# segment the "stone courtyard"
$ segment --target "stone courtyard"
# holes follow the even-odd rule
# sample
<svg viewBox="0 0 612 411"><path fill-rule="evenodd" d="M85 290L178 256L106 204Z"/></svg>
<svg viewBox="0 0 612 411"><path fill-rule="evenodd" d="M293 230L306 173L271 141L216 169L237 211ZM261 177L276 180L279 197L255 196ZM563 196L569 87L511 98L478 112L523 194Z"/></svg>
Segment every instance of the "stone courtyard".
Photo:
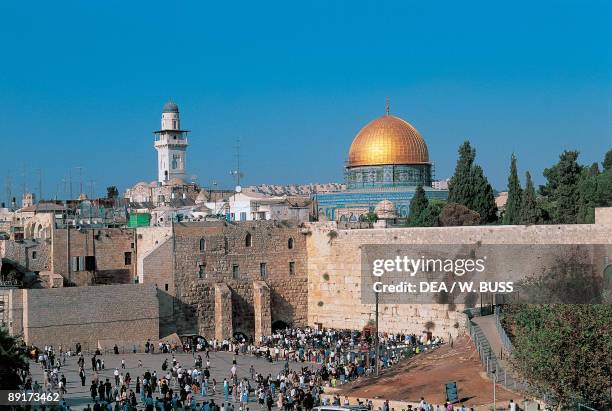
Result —
<svg viewBox="0 0 612 411"><path fill-rule="evenodd" d="M163 375L161 365L166 358L171 368L173 354L156 353L152 354L139 353L117 354L110 353L98 357L105 361L105 369L99 372L99 378L103 381L107 378L114 384L114 372L115 368L124 373L129 372L132 379L131 389L135 391L136 379L139 375L142 381L142 375L147 371L156 371L159 378ZM66 364L60 369L60 378L63 373L67 380L67 393L65 398L72 411L86 408L88 404L93 407L94 403L91 398L89 389L93 372L90 365L91 355L84 353L86 378L85 386L82 386L79 376L78 357L74 356L66 358ZM223 402L223 379L231 376L232 361L234 357L233 353L225 352L210 352L210 370L211 374L209 392L213 377L217 382L217 393L205 396L207 401L213 400L220 406ZM266 376L270 374L275 375L283 369L285 363L281 361L272 363L260 358L243 354L236 356L237 366L237 374L239 378L250 377L249 367L253 364L255 371ZM177 353L173 355L179 363L187 369L192 369L194 364L194 356L190 353ZM30 367L33 381L38 381L42 386L43 372L40 365L31 360ZM260 408L252 394L250 401L250 409ZM301 363L289 362L290 369L301 369ZM197 392L196 399L200 403L204 398ZM125 359L126 369L121 369L121 359ZM206 360L204 352L198 352L202 357L205 365ZM136 394L141 408L140 394ZM137 366L139 359L142 363L142 367ZM170 382L170 388L176 389ZM235 404L237 410L240 404Z"/></svg>

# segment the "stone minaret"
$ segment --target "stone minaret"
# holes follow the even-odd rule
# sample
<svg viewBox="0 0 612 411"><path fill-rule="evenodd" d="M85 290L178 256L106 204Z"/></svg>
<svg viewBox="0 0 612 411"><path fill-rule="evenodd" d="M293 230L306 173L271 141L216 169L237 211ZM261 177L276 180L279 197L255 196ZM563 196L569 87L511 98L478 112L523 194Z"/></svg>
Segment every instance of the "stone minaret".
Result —
<svg viewBox="0 0 612 411"><path fill-rule="evenodd" d="M155 147L158 153L158 181L164 183L176 178L186 181L186 151L188 144L187 136L188 130L180 130L180 119L178 106L169 100L163 107L161 123L161 129L154 132L155 136Z"/></svg>

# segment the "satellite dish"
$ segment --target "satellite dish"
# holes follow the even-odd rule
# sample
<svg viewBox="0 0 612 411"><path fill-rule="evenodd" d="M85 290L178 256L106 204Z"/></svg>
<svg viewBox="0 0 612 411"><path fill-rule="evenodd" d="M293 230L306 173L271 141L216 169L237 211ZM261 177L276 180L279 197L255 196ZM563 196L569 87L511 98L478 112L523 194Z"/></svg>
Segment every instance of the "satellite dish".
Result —
<svg viewBox="0 0 612 411"><path fill-rule="evenodd" d="M238 193L240 193L242 191L242 187L239 185L238 184L235 188L235 192Z"/></svg>

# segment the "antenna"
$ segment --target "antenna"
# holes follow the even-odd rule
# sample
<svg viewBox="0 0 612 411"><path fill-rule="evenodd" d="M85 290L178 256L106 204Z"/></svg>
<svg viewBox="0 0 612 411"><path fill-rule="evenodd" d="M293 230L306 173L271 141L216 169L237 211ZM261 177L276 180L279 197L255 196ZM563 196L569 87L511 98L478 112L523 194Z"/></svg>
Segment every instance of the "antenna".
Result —
<svg viewBox="0 0 612 411"><path fill-rule="evenodd" d="M83 184L82 173L83 167L79 166L76 166L78 167L74 167L78 170L79 174L79 181L80 183L79 196L82 192L83 194Z"/></svg>
<svg viewBox="0 0 612 411"><path fill-rule="evenodd" d="M69 185L69 199L71 200L73 199L72 182L72 170L70 167L69 172L69 177L68 181Z"/></svg>
<svg viewBox="0 0 612 411"><path fill-rule="evenodd" d="M38 172L39 176L38 187L39 196L38 201L40 202L42 199L42 169L40 168L39 167Z"/></svg>
<svg viewBox="0 0 612 411"><path fill-rule="evenodd" d="M12 184L11 173L9 169L6 179L6 196L7 194L6 203L7 205L11 203L12 195Z"/></svg>
<svg viewBox="0 0 612 411"><path fill-rule="evenodd" d="M94 201L93 200L94 198L94 194L95 188L94 190L95 185L95 181L92 179L89 180L90 192L90 200Z"/></svg>
<svg viewBox="0 0 612 411"><path fill-rule="evenodd" d="M240 187L240 183L241 179L244 175L240 170L240 141L239 137L236 141L236 147L235 145L236 153L235 151L236 165L236 169L231 171L230 170L230 175L234 176L234 177L236 181L236 186L237 192Z"/></svg>
<svg viewBox="0 0 612 411"><path fill-rule="evenodd" d="M22 196L24 196L27 190L27 168L25 163L23 163L23 171L22 175L23 179L22 188Z"/></svg>

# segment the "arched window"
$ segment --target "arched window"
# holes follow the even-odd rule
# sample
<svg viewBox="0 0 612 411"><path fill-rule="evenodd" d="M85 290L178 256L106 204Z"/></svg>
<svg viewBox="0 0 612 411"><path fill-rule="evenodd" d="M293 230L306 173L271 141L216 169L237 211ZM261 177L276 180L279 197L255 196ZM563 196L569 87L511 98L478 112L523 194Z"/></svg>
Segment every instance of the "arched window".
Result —
<svg viewBox="0 0 612 411"><path fill-rule="evenodd" d="M199 250L200 252L204 252L206 249L206 240L203 238L202 237L199 241Z"/></svg>
<svg viewBox="0 0 612 411"><path fill-rule="evenodd" d="M251 247L252 243L252 237L250 233L247 233L246 237L245 238L245 246L247 247Z"/></svg>
<svg viewBox="0 0 612 411"><path fill-rule="evenodd" d="M293 238L290 237L288 240L288 249L293 249L294 245L294 241Z"/></svg>

